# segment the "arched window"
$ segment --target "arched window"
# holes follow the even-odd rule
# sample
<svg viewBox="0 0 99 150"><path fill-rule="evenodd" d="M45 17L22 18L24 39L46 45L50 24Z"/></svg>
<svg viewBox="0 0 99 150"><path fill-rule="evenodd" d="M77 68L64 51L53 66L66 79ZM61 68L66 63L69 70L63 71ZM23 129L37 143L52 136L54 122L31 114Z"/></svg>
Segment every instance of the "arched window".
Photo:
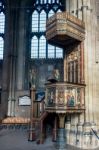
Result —
<svg viewBox="0 0 99 150"><path fill-rule="evenodd" d="M44 36L43 35L40 39L39 50L39 58L46 58L46 40Z"/></svg>
<svg viewBox="0 0 99 150"><path fill-rule="evenodd" d="M4 36L5 22L5 18L4 9L4 5L2 1L0 1L0 60L4 59L3 58L4 42Z"/></svg>
<svg viewBox="0 0 99 150"><path fill-rule="evenodd" d="M40 17L40 31L45 31L46 30L45 26L46 28L46 14L44 10L42 12L41 10Z"/></svg>
<svg viewBox="0 0 99 150"><path fill-rule="evenodd" d="M56 12L62 12L60 9Z"/></svg>
<svg viewBox="0 0 99 150"><path fill-rule="evenodd" d="M47 2L47 0L44 0L45 5Z"/></svg>
<svg viewBox="0 0 99 150"><path fill-rule="evenodd" d="M52 0L52 3L55 3L55 0Z"/></svg>
<svg viewBox="0 0 99 150"><path fill-rule="evenodd" d="M48 58L55 58L55 47L49 44L48 45Z"/></svg>
<svg viewBox="0 0 99 150"><path fill-rule="evenodd" d="M38 38L35 36L34 36L31 41L31 58L38 58Z"/></svg>
<svg viewBox="0 0 99 150"><path fill-rule="evenodd" d="M0 59L3 59L3 53L4 41L2 37L0 37Z"/></svg>
<svg viewBox="0 0 99 150"><path fill-rule="evenodd" d="M48 0L48 3L51 4L51 0Z"/></svg>
<svg viewBox="0 0 99 150"><path fill-rule="evenodd" d="M1 12L0 15L0 33L4 33L5 21L5 16L3 12Z"/></svg>
<svg viewBox="0 0 99 150"><path fill-rule="evenodd" d="M30 38L31 36L31 58L34 59L42 59L40 58L45 59L45 58L48 59L52 58L54 59L59 58L57 59L62 58L63 58L63 51L64 50L55 48L55 46L48 45L47 41L46 40L45 34L46 30L46 20L53 15L58 12L62 11L64 7L63 6L60 1L58 4L58 1L54 0L40 0L37 2L36 0L34 7L33 5L33 10L34 10L32 14L32 30L31 30L32 32ZM57 53L58 51L59 53L59 54ZM57 6L57 10L56 8Z"/></svg>
<svg viewBox="0 0 99 150"><path fill-rule="evenodd" d="M52 10L50 10L48 14L48 18L52 16L53 14L54 16L54 11Z"/></svg>
<svg viewBox="0 0 99 150"><path fill-rule="evenodd" d="M63 58L63 52L62 48L56 47L56 58Z"/></svg>
<svg viewBox="0 0 99 150"><path fill-rule="evenodd" d="M32 15L32 32L38 32L38 12L36 11L34 11Z"/></svg>

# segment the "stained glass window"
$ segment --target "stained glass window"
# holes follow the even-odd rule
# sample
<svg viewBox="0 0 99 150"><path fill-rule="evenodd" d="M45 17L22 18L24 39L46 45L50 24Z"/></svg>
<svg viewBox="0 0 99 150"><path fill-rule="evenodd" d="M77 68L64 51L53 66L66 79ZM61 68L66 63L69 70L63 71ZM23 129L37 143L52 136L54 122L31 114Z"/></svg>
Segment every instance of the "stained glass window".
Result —
<svg viewBox="0 0 99 150"><path fill-rule="evenodd" d="M31 58L38 58L38 38L35 36L34 36L31 41Z"/></svg>
<svg viewBox="0 0 99 150"><path fill-rule="evenodd" d="M4 43L4 36L5 22L5 18L4 9L4 5L2 1L0 1L0 58L2 61L3 57Z"/></svg>
<svg viewBox="0 0 99 150"><path fill-rule="evenodd" d="M38 12L36 11L34 11L32 15L32 32L33 32L37 31L38 33Z"/></svg>
<svg viewBox="0 0 99 150"><path fill-rule="evenodd" d="M48 58L55 58L55 47L49 44L48 47Z"/></svg>
<svg viewBox="0 0 99 150"><path fill-rule="evenodd" d="M44 10L40 13L40 31L45 31L46 29L46 14Z"/></svg>
<svg viewBox="0 0 99 150"><path fill-rule="evenodd" d="M5 16L3 12L1 12L0 15L0 33L4 33L5 21Z"/></svg>
<svg viewBox="0 0 99 150"><path fill-rule="evenodd" d="M59 48L54 47L56 46L48 45L48 44L46 40L45 34L46 30L46 20L53 15L58 12L61 12L63 9L63 7L60 0L60 3L59 0L55 1L57 0L38 0L40 1L36 1L35 5L33 6L32 21L32 31L31 36L32 34L31 39L31 58L34 59L43 59L52 58L56 59L63 58L63 49Z"/></svg>
<svg viewBox="0 0 99 150"><path fill-rule="evenodd" d="M54 11L52 10L50 10L48 14L48 18L52 16L53 14L54 16Z"/></svg>
<svg viewBox="0 0 99 150"><path fill-rule="evenodd" d="M2 37L0 37L0 59L3 59L3 53L4 41Z"/></svg>
<svg viewBox="0 0 99 150"><path fill-rule="evenodd" d="M44 36L43 35L40 39L39 48L39 58L46 58L46 40Z"/></svg>

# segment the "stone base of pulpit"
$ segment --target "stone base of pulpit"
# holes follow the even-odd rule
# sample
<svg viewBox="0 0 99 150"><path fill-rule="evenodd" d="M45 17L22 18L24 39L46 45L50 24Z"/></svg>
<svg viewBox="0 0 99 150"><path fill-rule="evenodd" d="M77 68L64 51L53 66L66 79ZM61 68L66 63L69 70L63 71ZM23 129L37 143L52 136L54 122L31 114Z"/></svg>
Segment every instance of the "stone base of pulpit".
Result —
<svg viewBox="0 0 99 150"><path fill-rule="evenodd" d="M63 128L57 130L56 146L55 145L56 149L61 150L66 150L66 142L65 129L61 129Z"/></svg>

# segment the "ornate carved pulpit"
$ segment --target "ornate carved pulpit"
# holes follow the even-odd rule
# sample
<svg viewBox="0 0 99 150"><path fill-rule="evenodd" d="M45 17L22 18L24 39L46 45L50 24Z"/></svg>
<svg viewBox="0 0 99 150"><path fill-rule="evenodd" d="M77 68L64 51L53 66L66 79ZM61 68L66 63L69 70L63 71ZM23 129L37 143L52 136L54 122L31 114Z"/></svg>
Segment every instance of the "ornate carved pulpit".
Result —
<svg viewBox="0 0 99 150"><path fill-rule="evenodd" d="M79 45L85 38L85 24L79 19L74 16L70 15L70 13L66 12L59 12L48 19L46 26L46 37L49 43L56 46L62 47L66 52L66 48L70 47L72 45ZM78 113L83 112L84 108L85 110L84 95L84 91L85 85L81 83L82 82L76 84L72 82L71 83L61 82L55 82L57 83L46 84L46 110L52 112L50 111L62 112L66 113L67 112L74 112ZM63 71L65 75L66 73L67 75L66 69ZM68 52L70 54L74 50L72 47L72 51ZM82 68L79 69L82 70ZM76 54L75 51L74 53ZM79 57L81 57L80 55ZM79 75L80 77L80 74Z"/></svg>
<svg viewBox="0 0 99 150"><path fill-rule="evenodd" d="M84 95L85 85L81 85L62 82L58 82L54 83L50 83L46 84L46 96L45 100L46 98L45 107L46 111L50 112L63 113L80 113L84 112L85 108L85 104Z"/></svg>
<svg viewBox="0 0 99 150"><path fill-rule="evenodd" d="M64 140L64 130L65 115L71 113L73 116L73 114L82 113L85 111L85 99L84 101L85 95L84 72L84 55L83 44L82 44L85 38L85 26L84 22L80 20L76 17L67 12L59 12L54 15L48 19L46 26L46 36L48 43L53 44L51 45L57 46L64 49L64 66L63 70L64 76L63 82L50 83L46 84L46 95L45 110L48 112L54 112L58 114L59 118L59 125L60 131L58 132L61 132L63 136L63 142ZM56 140L58 141L58 146L63 149L63 144L60 143L60 140ZM65 149L65 145L64 143L64 147Z"/></svg>

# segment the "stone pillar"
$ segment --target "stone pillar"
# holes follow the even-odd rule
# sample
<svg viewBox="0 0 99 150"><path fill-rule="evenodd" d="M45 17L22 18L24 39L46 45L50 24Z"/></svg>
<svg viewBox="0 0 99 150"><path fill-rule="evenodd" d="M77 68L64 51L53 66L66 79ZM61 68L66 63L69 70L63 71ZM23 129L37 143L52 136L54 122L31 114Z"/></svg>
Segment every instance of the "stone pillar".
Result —
<svg viewBox="0 0 99 150"><path fill-rule="evenodd" d="M98 95L96 94L97 88L99 88L98 84L95 82L99 80L98 78L97 80L97 76L98 72L96 69L95 58L96 41L96 17L94 13L95 6L95 2L94 2L90 0L83 0L83 5L82 9L83 13L83 21L85 22L85 26L86 32L84 44L84 53L85 69L85 84L87 85L86 88L85 94L86 110L86 120L89 122L96 122L96 120L94 120L94 116L97 115L98 109L97 103L98 103L97 99Z"/></svg>
<svg viewBox="0 0 99 150"><path fill-rule="evenodd" d="M99 2L98 0L94 1L96 2L92 1L93 9L94 7L93 12L93 18L96 18L96 20L94 20L93 25L94 23L93 28L94 26L93 41L94 39L93 44L95 44L95 51L94 49L93 54L95 54L95 55L94 59L95 57L94 63L95 61L94 66L94 74L93 72L94 80L94 84L93 89L95 89L93 93L94 100L93 111L93 115L94 121L98 126L98 130L99 128L99 105L98 107L99 101L99 16L98 18L99 14ZM96 29L95 27L96 25Z"/></svg>
<svg viewBox="0 0 99 150"><path fill-rule="evenodd" d="M67 149L66 148L66 141L65 128L65 114L59 114L59 128L57 132L56 146L56 148L60 149L61 150Z"/></svg>
<svg viewBox="0 0 99 150"><path fill-rule="evenodd" d="M18 45L17 50L17 80L16 85L17 83L17 89L20 90L24 89L25 77L25 60L26 44L26 22L27 24L26 19L26 11L27 13L26 9L23 8L27 7L25 5L27 4L25 4L26 2L22 0L21 3L22 8L19 9L19 24L18 37L17 41Z"/></svg>
<svg viewBox="0 0 99 150"><path fill-rule="evenodd" d="M5 103L3 104L5 108L5 111L9 111L7 113L8 116L16 116L15 109L18 103L18 97L24 93L21 92L24 92L24 84L26 80L25 79L25 65L26 47L26 26L27 22L26 20L27 14L26 16L27 10L24 8L26 8L26 4L27 0L18 1L14 0L8 0L7 2L7 6L5 14L6 15L5 38L4 52L3 71L3 82L2 87L3 91L2 95L3 103L5 100ZM2 106L3 110L4 112L4 108ZM7 106L8 104L8 108L7 110ZM28 74L27 72L26 74Z"/></svg>
<svg viewBox="0 0 99 150"><path fill-rule="evenodd" d="M57 117L55 117L54 124L53 134L52 141L56 141L57 135Z"/></svg>
<svg viewBox="0 0 99 150"><path fill-rule="evenodd" d="M59 114L59 128L64 128L65 126L65 114Z"/></svg>
<svg viewBox="0 0 99 150"><path fill-rule="evenodd" d="M18 12L17 8L19 7L19 1L12 0L8 0L7 3L6 11L5 13L6 17L5 28L5 38L4 53L3 70L3 83L2 81L3 92L2 96L3 102L4 102L6 98L6 102L4 103L6 106L7 108L7 101L8 103L8 111L7 115L10 116L15 116L15 93L16 77L16 69L17 49L17 36L18 20Z"/></svg>

